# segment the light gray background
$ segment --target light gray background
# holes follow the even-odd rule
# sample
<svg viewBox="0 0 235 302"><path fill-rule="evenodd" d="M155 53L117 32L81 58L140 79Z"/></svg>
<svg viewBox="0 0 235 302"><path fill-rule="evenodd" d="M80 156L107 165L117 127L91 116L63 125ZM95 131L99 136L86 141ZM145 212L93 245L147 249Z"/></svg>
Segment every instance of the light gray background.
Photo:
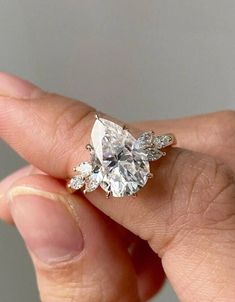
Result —
<svg viewBox="0 0 235 302"><path fill-rule="evenodd" d="M117 0L63 0L0 0L0 69L20 75L31 80L46 89L85 100L96 107L124 119L152 119L173 117L235 107L235 0ZM32 268L21 241L14 228L0 224L0 302L24 301L25 302L38 301ZM0 151L1 169L0 173L2 177L24 163L1 142ZM169 302L178 301L168 286L156 300Z"/></svg>

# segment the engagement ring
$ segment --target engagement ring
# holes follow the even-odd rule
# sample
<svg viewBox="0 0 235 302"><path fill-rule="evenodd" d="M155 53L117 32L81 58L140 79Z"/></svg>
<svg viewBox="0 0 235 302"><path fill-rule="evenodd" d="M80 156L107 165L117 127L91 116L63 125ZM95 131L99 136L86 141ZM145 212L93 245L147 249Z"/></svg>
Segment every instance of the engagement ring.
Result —
<svg viewBox="0 0 235 302"><path fill-rule="evenodd" d="M86 147L90 153L90 162L83 162L75 166L73 170L74 174L67 183L68 188L72 193L84 187L83 193L91 192L100 187L105 191L107 197L111 196L115 197L134 196L141 188L145 186L149 178L154 177L150 170L150 162L158 160L167 154L161 150L176 143L174 135L171 134L157 135L152 131L148 131L143 133L137 138L132 134L126 126L122 126L114 122L96 115L96 119L91 132L91 141Z"/></svg>

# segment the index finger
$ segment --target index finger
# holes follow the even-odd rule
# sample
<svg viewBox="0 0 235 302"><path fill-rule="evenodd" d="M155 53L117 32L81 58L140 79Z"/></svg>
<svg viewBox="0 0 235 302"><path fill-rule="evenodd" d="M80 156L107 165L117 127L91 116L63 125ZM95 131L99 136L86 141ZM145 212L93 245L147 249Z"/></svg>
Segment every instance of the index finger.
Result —
<svg viewBox="0 0 235 302"><path fill-rule="evenodd" d="M48 93L43 91L32 84L15 77L0 73L0 136L20 154L25 159L47 173L56 177L65 178L69 176L74 163L87 159L90 154L83 148L89 141L89 135L94 118L95 109L79 101ZM231 110L218 113L168 121L151 121L134 124L140 128L154 130L158 133L171 132L175 133L179 147L212 155L228 164L235 170L234 150L235 144L235 113Z"/></svg>
<svg viewBox="0 0 235 302"><path fill-rule="evenodd" d="M0 74L0 137L4 140L20 155L27 161L44 171L53 176L61 178L67 178L74 163L83 160L88 156L88 152L85 152L84 146L87 142L87 133L91 126L92 120L94 117L94 109L84 103L67 98L54 94L50 94L39 89L35 86L15 77L11 77L4 74Z"/></svg>
<svg viewBox="0 0 235 302"><path fill-rule="evenodd" d="M177 138L177 143L179 147L192 150L198 152L207 154L213 156L228 165L235 171L235 111L229 110L224 110L226 111L217 112L195 116L168 120L164 120L140 122L135 123L135 126L145 129L148 128L161 133L174 132Z"/></svg>

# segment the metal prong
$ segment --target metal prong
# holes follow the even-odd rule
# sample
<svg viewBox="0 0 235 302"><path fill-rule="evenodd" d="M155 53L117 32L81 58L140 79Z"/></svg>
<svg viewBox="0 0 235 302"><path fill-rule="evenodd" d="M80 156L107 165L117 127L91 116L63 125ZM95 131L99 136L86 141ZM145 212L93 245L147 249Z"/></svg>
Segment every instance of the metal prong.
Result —
<svg viewBox="0 0 235 302"><path fill-rule="evenodd" d="M137 196L137 193L133 193L131 196L134 198L138 197Z"/></svg>
<svg viewBox="0 0 235 302"><path fill-rule="evenodd" d="M150 173L146 176L150 179L153 178L154 174L153 176L153 173Z"/></svg>
<svg viewBox="0 0 235 302"><path fill-rule="evenodd" d="M110 190L109 192L106 192L106 198L109 199L111 195L111 194Z"/></svg>
<svg viewBox="0 0 235 302"><path fill-rule="evenodd" d="M83 193L86 194L87 192L86 188L85 190L84 188Z"/></svg>
<svg viewBox="0 0 235 302"><path fill-rule="evenodd" d="M93 150L93 146L91 144L87 144L86 147L86 148L88 151L92 151Z"/></svg>
<svg viewBox="0 0 235 302"><path fill-rule="evenodd" d="M127 126L127 125L124 124L122 128L124 129L122 130L129 130Z"/></svg>
<svg viewBox="0 0 235 302"><path fill-rule="evenodd" d="M96 112L95 115L95 119L99 120L100 118L99 114Z"/></svg>
<svg viewBox="0 0 235 302"><path fill-rule="evenodd" d="M162 152L162 156L166 156L166 152Z"/></svg>
<svg viewBox="0 0 235 302"><path fill-rule="evenodd" d="M176 144L176 139L174 135L170 133L166 134L166 137L167 135L170 139L169 144L170 145Z"/></svg>
<svg viewBox="0 0 235 302"><path fill-rule="evenodd" d="M75 190L71 188L70 184L68 183L67 182L66 188L68 192L72 194L73 192L74 194Z"/></svg>
<svg viewBox="0 0 235 302"><path fill-rule="evenodd" d="M73 167L73 172L76 172L76 167Z"/></svg>

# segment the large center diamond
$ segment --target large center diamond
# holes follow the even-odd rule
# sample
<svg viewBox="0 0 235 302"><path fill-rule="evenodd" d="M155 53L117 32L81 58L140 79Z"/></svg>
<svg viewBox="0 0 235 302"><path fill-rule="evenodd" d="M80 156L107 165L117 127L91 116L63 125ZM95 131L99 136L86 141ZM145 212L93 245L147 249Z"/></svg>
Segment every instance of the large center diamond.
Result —
<svg viewBox="0 0 235 302"><path fill-rule="evenodd" d="M120 197L134 194L146 184L150 170L147 156L142 152L134 149L134 144L136 140L130 133L129 131L123 129L120 125L102 118L96 120L92 130L91 139L91 143L94 149L94 156L93 160L101 166L103 175L103 179L100 185L107 193L111 193L115 197Z"/></svg>

